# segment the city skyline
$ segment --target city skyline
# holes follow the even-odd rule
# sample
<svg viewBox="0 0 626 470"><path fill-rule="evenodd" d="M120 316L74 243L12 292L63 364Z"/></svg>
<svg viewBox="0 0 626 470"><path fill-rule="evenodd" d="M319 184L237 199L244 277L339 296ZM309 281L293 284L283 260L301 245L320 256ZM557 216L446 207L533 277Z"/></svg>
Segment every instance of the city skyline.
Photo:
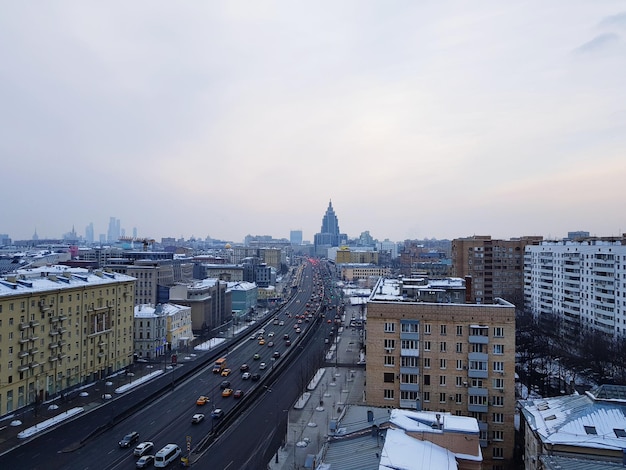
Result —
<svg viewBox="0 0 626 470"><path fill-rule="evenodd" d="M240 240L251 232L289 238L290 230L302 230L304 239L312 241L329 200L333 202L343 232L354 238L367 229L377 240L446 239L484 234L503 239L525 235L561 238L570 230L586 230L596 236L618 236L626 231L621 204L626 163L626 84L626 9L622 1L504 3L491 0L477 4L446 0L434 3L341 2L244 4L190 2L172 7L171 2L56 2L37 8L19 2L7 3L0 19L0 42L12 45L0 51L0 136L6 201L0 210L1 231L16 239L58 237L74 228L79 235L93 221L96 240L112 215L121 220L127 235L136 227L138 236Z"/></svg>

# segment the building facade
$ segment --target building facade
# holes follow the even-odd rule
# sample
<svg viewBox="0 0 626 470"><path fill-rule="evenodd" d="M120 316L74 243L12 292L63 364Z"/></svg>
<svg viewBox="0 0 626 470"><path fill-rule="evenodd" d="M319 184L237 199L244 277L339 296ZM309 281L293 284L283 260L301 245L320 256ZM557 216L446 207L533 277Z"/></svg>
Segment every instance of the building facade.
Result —
<svg viewBox="0 0 626 470"><path fill-rule="evenodd" d="M514 304L519 308L523 307L524 295L524 250L526 246L539 243L543 237L528 236L507 240L501 240L493 239L489 236L473 236L473 237L454 239L452 243L451 253L452 261L452 276L464 278L471 277L471 298L474 303L491 304L497 298L502 298Z"/></svg>
<svg viewBox="0 0 626 470"><path fill-rule="evenodd" d="M367 320L366 337L367 367L366 402L371 405L407 408L419 410L449 412L455 415L475 417L479 424L481 445L486 464L485 468L503 470L510 467L514 447L515 371L515 306L501 299L490 305L452 302L454 298L464 298L457 288L462 281L449 282L452 291L447 296L445 284L420 286L424 293L417 293L415 284L411 287L412 297L407 297L403 280L381 279L374 288L367 304Z"/></svg>
<svg viewBox="0 0 626 470"><path fill-rule="evenodd" d="M28 405L41 403L46 398L66 392L76 386L100 379L131 364L133 360L133 314L135 279L125 275L99 270L91 272L84 269L71 269L64 266L52 266L30 270L23 270L14 275L3 277L0 281L0 415L5 415Z"/></svg>
<svg viewBox="0 0 626 470"><path fill-rule="evenodd" d="M613 239L588 239L584 241L565 241L544 242L539 245L525 247L525 307L538 318L545 314L554 314L559 319L564 337L571 341L576 341L580 333L595 331L616 339L626 337L626 285L623 281L626 277L626 239L622 238Z"/></svg>

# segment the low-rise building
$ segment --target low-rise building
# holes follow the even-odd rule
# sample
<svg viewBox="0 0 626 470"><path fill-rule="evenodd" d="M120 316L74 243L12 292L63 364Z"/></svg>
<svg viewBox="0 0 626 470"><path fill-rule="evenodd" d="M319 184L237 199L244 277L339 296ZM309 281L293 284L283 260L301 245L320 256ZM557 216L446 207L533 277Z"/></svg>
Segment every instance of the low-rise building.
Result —
<svg viewBox="0 0 626 470"><path fill-rule="evenodd" d="M597 468L598 464L617 465L623 462L626 445L626 386L602 385L591 391L581 395L577 394L550 398L543 398L520 401L521 417L521 427L524 444L524 469L535 470L558 467L550 466L553 459L558 458L560 468ZM580 461L587 462L587 466L574 467L574 462L580 465Z"/></svg>

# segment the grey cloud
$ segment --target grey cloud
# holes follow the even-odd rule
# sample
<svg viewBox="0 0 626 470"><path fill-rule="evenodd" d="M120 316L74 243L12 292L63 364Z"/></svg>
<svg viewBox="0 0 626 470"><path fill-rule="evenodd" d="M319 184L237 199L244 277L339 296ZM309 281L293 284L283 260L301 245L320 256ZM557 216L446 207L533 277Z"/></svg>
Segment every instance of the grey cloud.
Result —
<svg viewBox="0 0 626 470"><path fill-rule="evenodd" d="M621 36L615 33L605 33L599 35L575 49L575 52L581 54L590 54L609 51L621 42Z"/></svg>
<svg viewBox="0 0 626 470"><path fill-rule="evenodd" d="M625 12L614 15L605 18L600 22L599 26L605 28L609 28L616 27L623 30L626 30L626 12Z"/></svg>

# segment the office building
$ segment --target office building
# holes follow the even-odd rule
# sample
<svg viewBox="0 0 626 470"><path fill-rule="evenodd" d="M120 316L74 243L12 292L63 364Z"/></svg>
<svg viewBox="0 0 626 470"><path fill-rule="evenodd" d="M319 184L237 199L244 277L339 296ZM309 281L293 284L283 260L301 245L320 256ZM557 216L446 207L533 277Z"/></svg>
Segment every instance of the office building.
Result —
<svg viewBox="0 0 626 470"><path fill-rule="evenodd" d="M290 243L293 245L302 245L303 238L303 234L302 230L291 230L290 233Z"/></svg>
<svg viewBox="0 0 626 470"><path fill-rule="evenodd" d="M454 239L452 243L451 255L452 259L452 276L462 278L471 277L470 295L473 303L492 304L496 298L502 298L512 303L519 308L523 307L524 293L524 250L526 246L539 243L543 237L528 236L507 240L499 240L493 239L489 236L473 236L473 237Z"/></svg>
<svg viewBox="0 0 626 470"><path fill-rule="evenodd" d="M597 332L614 339L626 337L626 285L623 281L626 277L626 237L603 238L591 238L581 241L547 241L535 246L527 246L525 252L525 307L536 317L540 319L544 314L554 314L559 321L563 337L572 342L578 341L580 333Z"/></svg>
<svg viewBox="0 0 626 470"><path fill-rule="evenodd" d="M477 419L480 431L480 441L487 470L501 470L511 467L514 445L515 377L515 306L501 299L495 299L491 305L468 303L464 280L455 278L437 280L417 279L381 279L373 289L367 304L367 319L366 336L367 366L366 403L372 405L451 413L458 416L469 416Z"/></svg>
<svg viewBox="0 0 626 470"><path fill-rule="evenodd" d="M49 397L63 393L77 386L98 380L131 364L133 360L133 314L135 279L125 275L99 270L72 269L65 266L46 266L39 268L19 271L15 274L4 276L0 281L0 415L14 412L30 404L38 404Z"/></svg>

